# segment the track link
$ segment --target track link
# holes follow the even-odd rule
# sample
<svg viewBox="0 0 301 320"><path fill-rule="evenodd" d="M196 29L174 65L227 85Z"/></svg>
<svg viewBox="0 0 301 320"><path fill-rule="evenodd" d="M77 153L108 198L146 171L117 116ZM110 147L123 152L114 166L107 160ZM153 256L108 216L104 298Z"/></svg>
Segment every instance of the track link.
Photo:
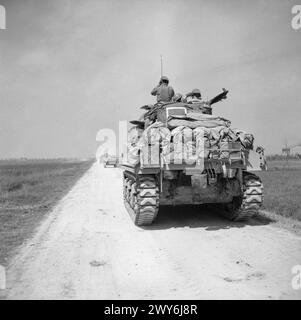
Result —
<svg viewBox="0 0 301 320"><path fill-rule="evenodd" d="M138 226L142 226L151 225L157 217L159 206L159 194L158 181L156 176L148 175L138 175L136 176L129 174L124 173L124 200L125 206L134 223Z"/></svg>
<svg viewBox="0 0 301 320"><path fill-rule="evenodd" d="M248 172L244 172L243 183L243 196L234 198L233 203L226 205L227 212L225 213L226 217L234 221L247 221L258 213L261 206L263 202L263 185L259 177L254 174Z"/></svg>

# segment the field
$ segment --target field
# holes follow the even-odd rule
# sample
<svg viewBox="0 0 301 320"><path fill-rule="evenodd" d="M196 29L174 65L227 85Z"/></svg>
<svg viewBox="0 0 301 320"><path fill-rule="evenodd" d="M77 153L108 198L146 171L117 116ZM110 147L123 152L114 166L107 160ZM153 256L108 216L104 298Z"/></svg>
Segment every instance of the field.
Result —
<svg viewBox="0 0 301 320"><path fill-rule="evenodd" d="M279 215L292 218L301 221L301 161L297 160L281 161L277 160L268 162L268 171L258 173L263 180L264 188L264 209L275 213Z"/></svg>
<svg viewBox="0 0 301 320"><path fill-rule="evenodd" d="M10 254L15 248L23 243L30 236L37 225L45 215L70 189L74 184L86 171L91 165L92 161L60 160L19 160L17 161L0 161L0 260L0 264L6 265Z"/></svg>

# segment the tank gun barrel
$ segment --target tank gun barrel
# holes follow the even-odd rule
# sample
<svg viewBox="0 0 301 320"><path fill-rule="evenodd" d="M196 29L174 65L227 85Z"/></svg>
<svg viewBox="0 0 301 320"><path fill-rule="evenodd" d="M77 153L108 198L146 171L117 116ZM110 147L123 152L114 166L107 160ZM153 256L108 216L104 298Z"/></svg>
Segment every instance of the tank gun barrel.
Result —
<svg viewBox="0 0 301 320"><path fill-rule="evenodd" d="M227 93L228 95L229 90L226 90L224 87L222 90L223 92L219 94L210 100L208 102L209 105L212 105L218 102L227 98Z"/></svg>

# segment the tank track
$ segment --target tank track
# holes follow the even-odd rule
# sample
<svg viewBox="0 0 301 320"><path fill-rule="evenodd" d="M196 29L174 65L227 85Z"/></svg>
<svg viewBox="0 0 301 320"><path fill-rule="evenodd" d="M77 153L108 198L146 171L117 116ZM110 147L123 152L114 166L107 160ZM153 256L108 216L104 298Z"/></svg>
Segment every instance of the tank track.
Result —
<svg viewBox="0 0 301 320"><path fill-rule="evenodd" d="M158 181L156 176L150 175L135 175L124 173L124 180L123 193L125 206L129 214L135 225L140 226L145 226L150 225L153 223L157 216L159 208L159 194Z"/></svg>
<svg viewBox="0 0 301 320"><path fill-rule="evenodd" d="M244 172L243 183L243 196L238 199L234 199L234 201L226 207L227 213L227 217L234 221L247 221L258 213L261 206L263 202L263 185L259 177L253 174L248 172Z"/></svg>

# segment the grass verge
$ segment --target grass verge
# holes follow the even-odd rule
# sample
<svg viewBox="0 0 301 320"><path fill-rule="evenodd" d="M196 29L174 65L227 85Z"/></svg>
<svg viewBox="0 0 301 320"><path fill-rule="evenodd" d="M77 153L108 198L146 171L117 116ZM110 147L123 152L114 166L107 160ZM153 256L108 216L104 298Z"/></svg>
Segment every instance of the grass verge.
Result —
<svg viewBox="0 0 301 320"><path fill-rule="evenodd" d="M297 161L292 161L288 162L282 161L272 161L268 163L269 170L267 171L259 172L258 175L262 178L264 186L264 209L278 215L301 221L301 160Z"/></svg>
<svg viewBox="0 0 301 320"><path fill-rule="evenodd" d="M82 175L89 169L93 161L59 160L28 160L26 161L15 161L11 162L3 161L0 162L0 264L6 266L10 256L15 248L21 245L27 239L31 236L35 228L48 211L52 209L56 204L71 188Z"/></svg>

